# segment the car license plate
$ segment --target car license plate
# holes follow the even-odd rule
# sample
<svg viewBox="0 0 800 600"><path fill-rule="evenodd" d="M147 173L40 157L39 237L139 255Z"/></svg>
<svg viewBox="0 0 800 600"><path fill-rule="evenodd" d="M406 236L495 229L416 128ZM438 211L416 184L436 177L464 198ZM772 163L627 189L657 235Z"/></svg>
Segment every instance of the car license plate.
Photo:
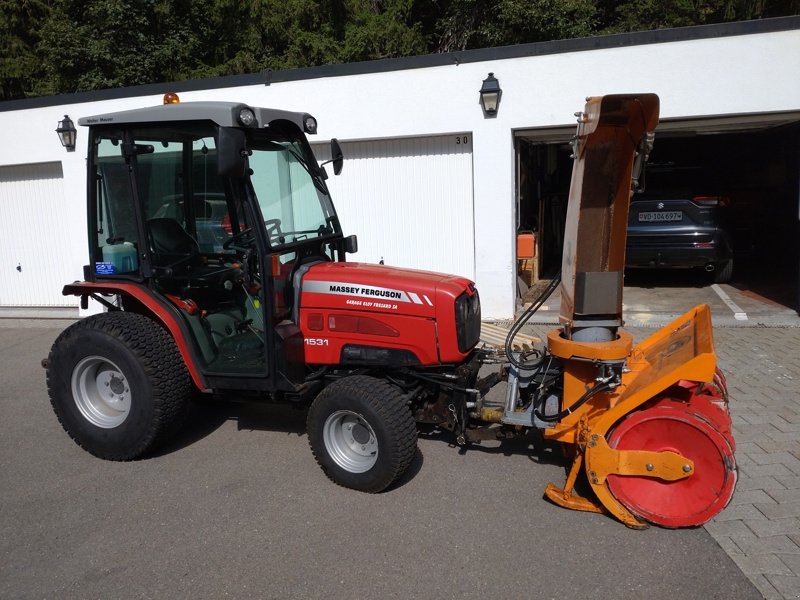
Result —
<svg viewBox="0 0 800 600"><path fill-rule="evenodd" d="M639 222L657 222L682 221L682 211L652 211L650 212L643 212L639 213L638 218Z"/></svg>

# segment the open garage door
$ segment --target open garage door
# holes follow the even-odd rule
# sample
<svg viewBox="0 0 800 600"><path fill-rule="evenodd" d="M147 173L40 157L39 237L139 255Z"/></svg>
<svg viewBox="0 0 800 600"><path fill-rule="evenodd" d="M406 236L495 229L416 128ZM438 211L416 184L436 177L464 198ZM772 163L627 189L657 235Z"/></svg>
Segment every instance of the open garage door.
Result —
<svg viewBox="0 0 800 600"><path fill-rule="evenodd" d="M334 177L330 168L328 182L345 234L358 234L359 252L353 260L376 263L382 260L388 265L456 274L475 279L474 220L472 172L472 140L469 132L449 135L394 139L341 142L345 160L342 174ZM330 159L329 144L314 144L313 149L319 161Z"/></svg>
<svg viewBox="0 0 800 600"><path fill-rule="evenodd" d="M68 307L77 306L78 299L61 295L62 287L73 273L71 248L75 246L73 235L66 225L74 220L69 214L69 208L63 200L63 175L61 162L45 163L0 167L0 222L5 224L4 234L0 239L0 307Z"/></svg>
<svg viewBox="0 0 800 600"><path fill-rule="evenodd" d="M728 204L727 223L733 246L733 285L753 292L783 305L798 308L798 273L800 269L800 171L800 113L730 116L717 118L665 120L658 126L654 150L650 158L645 195L683 189L689 197L721 197ZM560 240L572 166L570 140L573 129L516 131L518 166L518 214L521 229L532 228L538 232L539 269L545 276L557 272L560 265ZM651 279L657 286L659 278Z"/></svg>

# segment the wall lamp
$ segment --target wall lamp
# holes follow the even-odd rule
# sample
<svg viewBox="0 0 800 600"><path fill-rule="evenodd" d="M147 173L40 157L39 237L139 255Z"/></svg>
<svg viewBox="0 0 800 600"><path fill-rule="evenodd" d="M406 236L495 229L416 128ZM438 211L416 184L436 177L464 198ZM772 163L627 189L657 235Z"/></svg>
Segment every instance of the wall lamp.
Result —
<svg viewBox="0 0 800 600"><path fill-rule="evenodd" d="M68 115L65 115L63 120L59 122L56 131L59 137L62 146L66 148L68 152L74 151L76 146L76 141L77 131L72 120L70 119Z"/></svg>
<svg viewBox="0 0 800 600"><path fill-rule="evenodd" d="M483 80L480 92L480 100L485 116L496 116L502 91L497 78L490 72L487 78Z"/></svg>

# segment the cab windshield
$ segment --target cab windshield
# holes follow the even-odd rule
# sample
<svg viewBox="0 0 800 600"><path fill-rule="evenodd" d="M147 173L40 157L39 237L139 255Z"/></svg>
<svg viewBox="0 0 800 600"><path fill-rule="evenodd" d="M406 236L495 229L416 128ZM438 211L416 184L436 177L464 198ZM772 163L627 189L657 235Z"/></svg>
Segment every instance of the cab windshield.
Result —
<svg viewBox="0 0 800 600"><path fill-rule="evenodd" d="M327 190L312 152L306 140L294 126L273 123L267 129L251 132L249 138L249 148L252 152L249 161L252 190L263 217L271 246L280 247L315 239L330 237L340 232L338 222Z"/></svg>

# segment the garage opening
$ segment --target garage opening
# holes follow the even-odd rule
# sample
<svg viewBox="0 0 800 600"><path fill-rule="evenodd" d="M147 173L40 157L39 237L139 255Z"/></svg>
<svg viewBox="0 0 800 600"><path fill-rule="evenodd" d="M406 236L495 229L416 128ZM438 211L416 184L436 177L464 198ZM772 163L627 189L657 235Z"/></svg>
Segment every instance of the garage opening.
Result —
<svg viewBox="0 0 800 600"><path fill-rule="evenodd" d="M730 237L732 257L730 285L759 295L773 302L800 310L800 133L800 113L775 115L752 115L698 120L662 121L656 133L656 142L647 170L644 194L633 199L683 197L698 203L716 203L721 204L722 226ZM517 171L517 213L518 235L533 237L532 259L518 243L518 270L521 295L530 294L537 288L537 282L553 277L560 269L564 225L572 166L570 141L574 128L516 131ZM715 282L714 265L691 269L687 265L671 264L657 248L644 264L630 264L635 252L628 252L627 282L643 281L648 286L667 284L677 276L704 286ZM673 211L676 220L682 213ZM717 272L717 278L726 274Z"/></svg>

